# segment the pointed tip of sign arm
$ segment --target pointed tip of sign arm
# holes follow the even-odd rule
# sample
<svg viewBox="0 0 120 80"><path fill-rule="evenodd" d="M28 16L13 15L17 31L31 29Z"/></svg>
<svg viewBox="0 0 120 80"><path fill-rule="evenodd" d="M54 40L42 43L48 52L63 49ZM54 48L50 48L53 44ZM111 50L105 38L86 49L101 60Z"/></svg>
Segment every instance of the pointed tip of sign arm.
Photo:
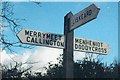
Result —
<svg viewBox="0 0 120 80"><path fill-rule="evenodd" d="M16 35L18 38L20 40L19 36L20 30Z"/></svg>
<svg viewBox="0 0 120 80"><path fill-rule="evenodd" d="M17 34L16 35L20 43L23 43L21 39L19 38Z"/></svg>
<svg viewBox="0 0 120 80"><path fill-rule="evenodd" d="M19 41L19 42L23 43L18 34L18 32L16 35Z"/></svg>
<svg viewBox="0 0 120 80"><path fill-rule="evenodd" d="M99 14L100 8L97 7L97 11L98 10L95 17L92 19L96 19L98 16L97 15Z"/></svg>
<svg viewBox="0 0 120 80"><path fill-rule="evenodd" d="M98 15L99 11L100 11L100 7L99 7L94 4L92 4L96 7L97 11L96 15ZM97 18L97 17L98 16L94 17Z"/></svg>
<svg viewBox="0 0 120 80"><path fill-rule="evenodd" d="M100 7L96 6L94 3L90 6L94 5L98 11L97 15L98 15L99 11L100 11ZM97 16L96 16L96 17L97 17Z"/></svg>
<svg viewBox="0 0 120 80"><path fill-rule="evenodd" d="M24 30L23 29L19 31L16 35L20 42L23 43L24 43L20 37L20 33Z"/></svg>

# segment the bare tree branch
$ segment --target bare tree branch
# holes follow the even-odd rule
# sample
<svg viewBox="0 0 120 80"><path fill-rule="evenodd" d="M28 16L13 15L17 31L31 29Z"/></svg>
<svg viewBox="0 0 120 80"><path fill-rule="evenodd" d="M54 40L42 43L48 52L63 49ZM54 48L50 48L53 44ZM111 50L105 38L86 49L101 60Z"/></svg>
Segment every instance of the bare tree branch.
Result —
<svg viewBox="0 0 120 80"><path fill-rule="evenodd" d="M14 49L13 51L13 47L18 48L29 48L30 49L34 47L26 44L23 44L19 41L15 40L17 41L13 41L8 38L10 37L4 37L7 35L4 34L5 32L4 28L10 28L11 32L15 33L14 34L13 36L17 36L16 35L18 32L19 31L22 29L20 24L17 22L21 19L15 18L12 17L14 13L13 12L13 7L14 5L12 3L8 2L3 2L2 5L2 10L0 16L0 17L2 20L0 24L1 25L0 28L1 28L0 31L1 31L0 36L0 45L2 45L2 50L7 50L11 52L12 54L14 52L15 53Z"/></svg>

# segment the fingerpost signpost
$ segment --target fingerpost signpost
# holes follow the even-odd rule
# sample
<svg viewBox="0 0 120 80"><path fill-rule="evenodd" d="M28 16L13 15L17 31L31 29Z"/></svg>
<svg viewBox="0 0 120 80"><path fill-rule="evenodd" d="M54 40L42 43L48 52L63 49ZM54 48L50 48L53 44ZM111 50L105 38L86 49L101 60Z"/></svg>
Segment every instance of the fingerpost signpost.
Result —
<svg viewBox="0 0 120 80"><path fill-rule="evenodd" d="M63 65L65 68L65 78L69 80L69 78L73 79L74 78L73 74L74 76L73 71L74 71L73 69L74 65L73 58L73 47L74 33L74 29L77 28L82 25L96 18L98 13L100 9L95 6L95 4L93 4L91 5L78 13L74 15L73 16L72 12L69 12L64 18L64 29L65 43L65 49L63 51L63 56L64 54L63 59L64 64Z"/></svg>
<svg viewBox="0 0 120 80"><path fill-rule="evenodd" d="M74 15L70 11L64 18L64 35L51 33L39 31L34 30L26 29L21 30L17 35L17 36L21 42L22 43L36 45L41 46L45 46L50 47L63 49L63 61L64 77L68 80L69 80L69 78L73 79L74 77L74 66L73 55L73 51L88 52L99 54L107 54L109 50L109 45L107 43L99 41L93 40L82 38L74 38L74 29L75 29L92 20L96 18L98 14L100 9L94 4L92 4L83 10L78 13Z"/></svg>

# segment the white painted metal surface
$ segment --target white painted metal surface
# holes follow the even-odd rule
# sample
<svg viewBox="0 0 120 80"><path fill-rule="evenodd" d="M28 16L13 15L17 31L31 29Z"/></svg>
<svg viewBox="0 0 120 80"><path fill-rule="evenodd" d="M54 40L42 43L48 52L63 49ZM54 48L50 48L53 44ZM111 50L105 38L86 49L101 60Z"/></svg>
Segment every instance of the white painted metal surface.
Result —
<svg viewBox="0 0 120 80"><path fill-rule="evenodd" d="M17 35L20 40L22 43L31 44L42 46L45 46L59 48L64 48L64 36L63 35L50 33L38 31L34 30L24 29L20 31Z"/></svg>
<svg viewBox="0 0 120 80"><path fill-rule="evenodd" d="M34 30L24 29L20 31L17 35L21 42L23 43L36 45L40 46L44 46L58 48L64 49L65 46L64 37L63 35L51 33L38 31ZM74 50L76 51L85 52L89 52L101 54L107 54L109 52L109 48L110 49L108 44L104 42L93 40L82 38L75 38L74 41Z"/></svg>
<svg viewBox="0 0 120 80"><path fill-rule="evenodd" d="M104 42L93 40L82 38L75 38L74 41L74 50L84 52L98 53L101 54L107 54L109 52L109 48L110 49L108 44Z"/></svg>

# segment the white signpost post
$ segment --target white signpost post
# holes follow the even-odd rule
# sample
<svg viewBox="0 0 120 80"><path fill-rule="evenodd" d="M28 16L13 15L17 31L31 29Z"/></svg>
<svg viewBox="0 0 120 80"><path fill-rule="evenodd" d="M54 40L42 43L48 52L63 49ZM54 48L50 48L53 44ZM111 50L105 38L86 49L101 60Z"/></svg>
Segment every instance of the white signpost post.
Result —
<svg viewBox="0 0 120 80"><path fill-rule="evenodd" d="M74 29L75 29L84 24L96 18L98 14L100 9L94 4L91 5L78 13L74 15L70 12L64 17L64 35L57 34L44 32L32 30L26 29L21 30L17 35L21 42L23 43L37 45L50 47L59 48L63 49L63 66L64 70L62 71L65 71L64 77L68 79L69 80L69 78L74 78L73 73L73 66L74 68L73 63L74 63L73 60L73 53L74 49L76 51L87 52L99 54L107 54L109 50L109 47L107 43L99 41L86 39L84 38L75 38L74 40Z"/></svg>

